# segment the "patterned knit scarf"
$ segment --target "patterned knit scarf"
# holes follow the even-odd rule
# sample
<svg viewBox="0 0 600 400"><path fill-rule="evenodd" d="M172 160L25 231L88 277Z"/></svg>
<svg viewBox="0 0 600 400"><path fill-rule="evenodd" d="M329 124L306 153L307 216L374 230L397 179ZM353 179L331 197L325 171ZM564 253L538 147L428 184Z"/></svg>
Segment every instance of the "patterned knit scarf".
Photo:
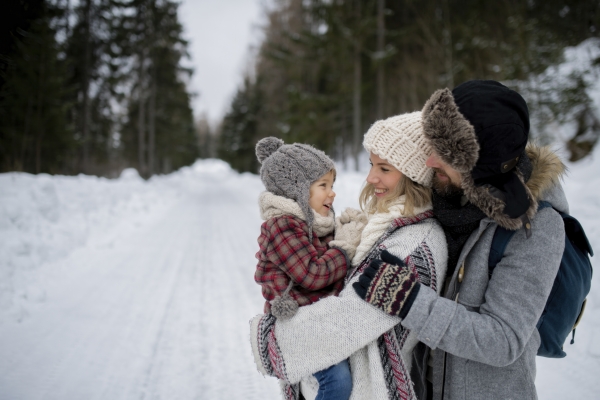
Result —
<svg viewBox="0 0 600 400"><path fill-rule="evenodd" d="M388 390L389 400L417 400L414 386L402 355L402 350L409 335L409 330L398 324L391 330L383 334L377 341L381 361ZM419 282L437 291L438 282L435 266L432 262L433 258L429 249L425 244L422 244L404 260L408 267L417 271ZM433 213L430 209L411 217L403 217L393 220L389 230L383 235L386 236L396 230L432 217ZM368 260L373 258L373 253L380 254L382 248L374 248L362 264L359 270L364 269L368 263Z"/></svg>
<svg viewBox="0 0 600 400"><path fill-rule="evenodd" d="M291 215L303 221L306 221L304 214L296 201L265 191L259 195L259 203L261 218L265 220L286 215ZM319 238L330 234L334 231L335 225L334 213L331 209L327 217L322 216L311 209L314 215L312 228Z"/></svg>
<svg viewBox="0 0 600 400"><path fill-rule="evenodd" d="M368 215L368 222L361 234L361 239L352 262L352 266L356 267L362 262L364 258L370 251L373 246L390 227L390 224L395 220L404 216L404 210L405 196L402 195L388 207L388 212L384 213L376 213ZM414 214L416 215L431 209L431 205L428 205L422 208L414 208Z"/></svg>

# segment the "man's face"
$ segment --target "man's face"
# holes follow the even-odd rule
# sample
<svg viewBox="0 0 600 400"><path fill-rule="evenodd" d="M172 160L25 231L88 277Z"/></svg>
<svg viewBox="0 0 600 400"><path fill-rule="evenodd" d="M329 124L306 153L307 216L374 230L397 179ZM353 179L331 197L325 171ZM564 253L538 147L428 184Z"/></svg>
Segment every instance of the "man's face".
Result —
<svg viewBox="0 0 600 400"><path fill-rule="evenodd" d="M461 191L461 183L462 179L460 173L444 162L441 159L434 151L426 162L427 166L433 169L435 173L433 179L433 188L439 195L450 195Z"/></svg>

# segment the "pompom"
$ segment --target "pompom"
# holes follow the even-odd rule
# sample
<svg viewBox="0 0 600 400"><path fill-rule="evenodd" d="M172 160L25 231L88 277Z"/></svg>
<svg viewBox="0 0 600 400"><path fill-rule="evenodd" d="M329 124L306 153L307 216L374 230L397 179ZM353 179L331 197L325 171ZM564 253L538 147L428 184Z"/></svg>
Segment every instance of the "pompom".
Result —
<svg viewBox="0 0 600 400"><path fill-rule="evenodd" d="M288 319L295 315L299 307L296 301L288 294L284 293L281 297L277 297L271 301L271 314L277 318L284 319Z"/></svg>
<svg viewBox="0 0 600 400"><path fill-rule="evenodd" d="M262 139L257 143L255 148L256 154L258 160L261 164L264 160L276 151L284 144L284 141L278 138L274 137L267 137Z"/></svg>

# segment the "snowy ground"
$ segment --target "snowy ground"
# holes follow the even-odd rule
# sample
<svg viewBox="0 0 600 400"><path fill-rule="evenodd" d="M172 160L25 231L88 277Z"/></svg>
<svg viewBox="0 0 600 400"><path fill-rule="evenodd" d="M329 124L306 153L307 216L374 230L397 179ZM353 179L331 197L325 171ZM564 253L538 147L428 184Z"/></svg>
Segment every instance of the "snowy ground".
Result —
<svg viewBox="0 0 600 400"><path fill-rule="evenodd" d="M263 300L253 278L260 220L256 200L262 186L256 175L235 173L221 161L208 160L144 183L132 170L113 181L85 176L67 177L13 173L0 174L0 400L69 399L279 399L276 380L263 378L254 367L249 348L247 321L262 309ZM596 271L586 314L577 332L575 346L566 345L567 358L559 360L538 359L537 384L541 399L595 399L600 391L600 277ZM574 166L565 185L574 215L582 221L593 246L600 252L600 151L595 158ZM335 186L337 210L355 205L364 174L341 172Z"/></svg>

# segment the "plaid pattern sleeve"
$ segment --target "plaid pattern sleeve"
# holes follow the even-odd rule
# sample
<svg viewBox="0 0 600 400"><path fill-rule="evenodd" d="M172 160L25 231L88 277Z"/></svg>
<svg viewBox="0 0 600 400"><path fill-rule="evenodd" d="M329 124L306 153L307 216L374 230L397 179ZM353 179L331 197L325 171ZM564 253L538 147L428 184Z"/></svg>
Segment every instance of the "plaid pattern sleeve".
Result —
<svg viewBox="0 0 600 400"><path fill-rule="evenodd" d="M347 263L345 255L341 250L334 248L329 248L328 243L331 238L318 238L315 233L310 241L308 237L308 226L302 221L290 216L283 216L268 220L263 223L261 235L258 239L260 250L257 254L258 262L255 280L263 286L263 295L268 302L285 291L291 279L295 284L290 294L300 306L310 304L327 295L337 294L341 291L347 271ZM268 312L268 304L264 312Z"/></svg>

